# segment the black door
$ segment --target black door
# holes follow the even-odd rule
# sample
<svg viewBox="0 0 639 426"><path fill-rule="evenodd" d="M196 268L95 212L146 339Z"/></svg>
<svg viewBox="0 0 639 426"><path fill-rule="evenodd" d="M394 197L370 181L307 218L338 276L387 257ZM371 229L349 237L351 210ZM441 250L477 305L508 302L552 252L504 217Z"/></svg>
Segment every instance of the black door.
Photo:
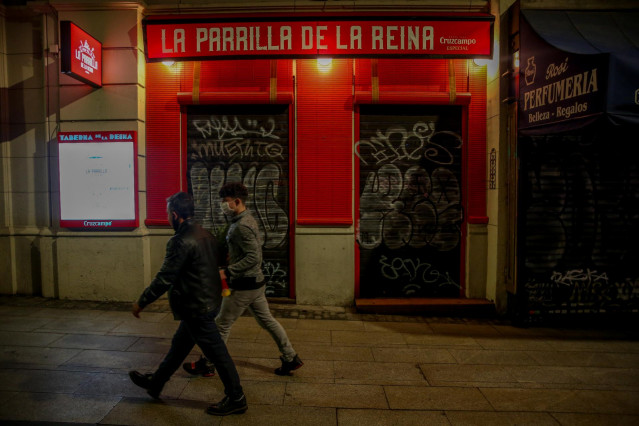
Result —
<svg viewBox="0 0 639 426"><path fill-rule="evenodd" d="M461 175L462 165L461 108L452 106L423 106L367 105L360 108L360 139L356 146L356 154L359 159L359 215L357 238L359 247L360 297L460 297L461 225L463 220Z"/></svg>
<svg viewBox="0 0 639 426"><path fill-rule="evenodd" d="M519 137L520 172L519 177L519 259L518 290L523 292L526 312L549 312L553 313L594 312L637 309L639 305L639 249L637 243L639 236L639 165L632 140L627 138L631 132L591 126L584 131L558 135Z"/></svg>
<svg viewBox="0 0 639 426"><path fill-rule="evenodd" d="M289 297L290 267L289 250L289 121L288 106L272 105L229 105L221 106L191 107L187 112L187 178L189 190L194 196L196 208L196 219L214 234L219 235L227 226L227 218L221 213L218 192L222 185L228 182L241 182L250 190L247 205L258 222L263 239L263 270L266 281L266 294L272 297Z"/></svg>

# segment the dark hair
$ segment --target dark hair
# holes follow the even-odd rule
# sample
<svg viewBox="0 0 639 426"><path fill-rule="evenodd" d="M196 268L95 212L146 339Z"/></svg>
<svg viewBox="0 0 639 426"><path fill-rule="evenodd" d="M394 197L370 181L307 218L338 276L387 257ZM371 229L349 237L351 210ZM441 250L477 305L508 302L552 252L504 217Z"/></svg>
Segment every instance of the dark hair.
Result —
<svg viewBox="0 0 639 426"><path fill-rule="evenodd" d="M167 198L167 207L168 211L177 213L178 217L185 219L193 217L195 209L193 197L188 193L183 192L179 192L174 194Z"/></svg>
<svg viewBox="0 0 639 426"><path fill-rule="evenodd" d="M246 187L242 183L238 182L232 182L226 184L222 186L219 192L219 197L222 198L230 197L235 198L239 198L245 204L248 197L248 191Z"/></svg>

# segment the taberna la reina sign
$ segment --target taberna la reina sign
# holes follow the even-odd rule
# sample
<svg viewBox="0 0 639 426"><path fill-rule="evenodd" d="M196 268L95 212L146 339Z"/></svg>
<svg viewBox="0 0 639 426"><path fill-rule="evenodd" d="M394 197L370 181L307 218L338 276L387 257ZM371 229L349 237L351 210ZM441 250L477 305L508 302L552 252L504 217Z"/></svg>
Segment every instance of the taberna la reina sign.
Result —
<svg viewBox="0 0 639 426"><path fill-rule="evenodd" d="M62 49L61 50L61 71L66 74L82 82L98 88L102 86L102 44L96 39L70 21L61 21L60 24Z"/></svg>
<svg viewBox="0 0 639 426"><path fill-rule="evenodd" d="M324 14L320 16L269 16L255 15L243 17L177 17L153 16L144 20L145 51L149 62L168 60L193 60L263 58L315 58L319 55L335 57L445 57L449 58L492 57L492 38L493 16L484 14L424 15L394 13L381 15Z"/></svg>
<svg viewBox="0 0 639 426"><path fill-rule="evenodd" d="M137 176L136 156L137 148L137 131L92 131L88 132L58 132L60 193L60 227L88 230L99 230L123 228L134 228L138 226Z"/></svg>

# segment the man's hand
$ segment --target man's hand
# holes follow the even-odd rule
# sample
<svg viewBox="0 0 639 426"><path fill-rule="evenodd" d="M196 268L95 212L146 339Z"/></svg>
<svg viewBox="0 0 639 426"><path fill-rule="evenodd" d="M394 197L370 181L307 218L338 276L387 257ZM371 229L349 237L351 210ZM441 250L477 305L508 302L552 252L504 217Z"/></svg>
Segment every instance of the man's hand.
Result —
<svg viewBox="0 0 639 426"><path fill-rule="evenodd" d="M140 313L142 310L142 309L138 304L137 302L134 302L132 306L132 313L136 318L140 318Z"/></svg>
<svg viewBox="0 0 639 426"><path fill-rule="evenodd" d="M223 280L227 280L227 277L224 271L224 269L219 269L220 279Z"/></svg>

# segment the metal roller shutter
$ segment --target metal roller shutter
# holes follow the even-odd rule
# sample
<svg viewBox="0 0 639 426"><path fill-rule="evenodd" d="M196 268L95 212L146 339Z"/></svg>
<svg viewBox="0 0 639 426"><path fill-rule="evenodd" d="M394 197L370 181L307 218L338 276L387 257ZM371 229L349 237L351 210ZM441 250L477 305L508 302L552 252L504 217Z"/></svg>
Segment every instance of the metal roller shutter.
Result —
<svg viewBox="0 0 639 426"><path fill-rule="evenodd" d="M222 185L228 182L241 182L250 190L247 205L259 224L263 243L263 270L266 282L266 294L271 297L288 297L290 281L289 216L289 114L287 105L226 105L222 106L195 106L187 108L187 179L189 191L193 193L196 206L196 219L215 235L219 235L225 228L227 220L220 210L218 192Z"/></svg>
<svg viewBox="0 0 639 426"><path fill-rule="evenodd" d="M359 217L357 233L359 249L360 293L362 297L460 297L461 228L463 219L462 202L462 107L448 106L436 106L362 105L360 111L360 139L356 147L359 164Z"/></svg>

